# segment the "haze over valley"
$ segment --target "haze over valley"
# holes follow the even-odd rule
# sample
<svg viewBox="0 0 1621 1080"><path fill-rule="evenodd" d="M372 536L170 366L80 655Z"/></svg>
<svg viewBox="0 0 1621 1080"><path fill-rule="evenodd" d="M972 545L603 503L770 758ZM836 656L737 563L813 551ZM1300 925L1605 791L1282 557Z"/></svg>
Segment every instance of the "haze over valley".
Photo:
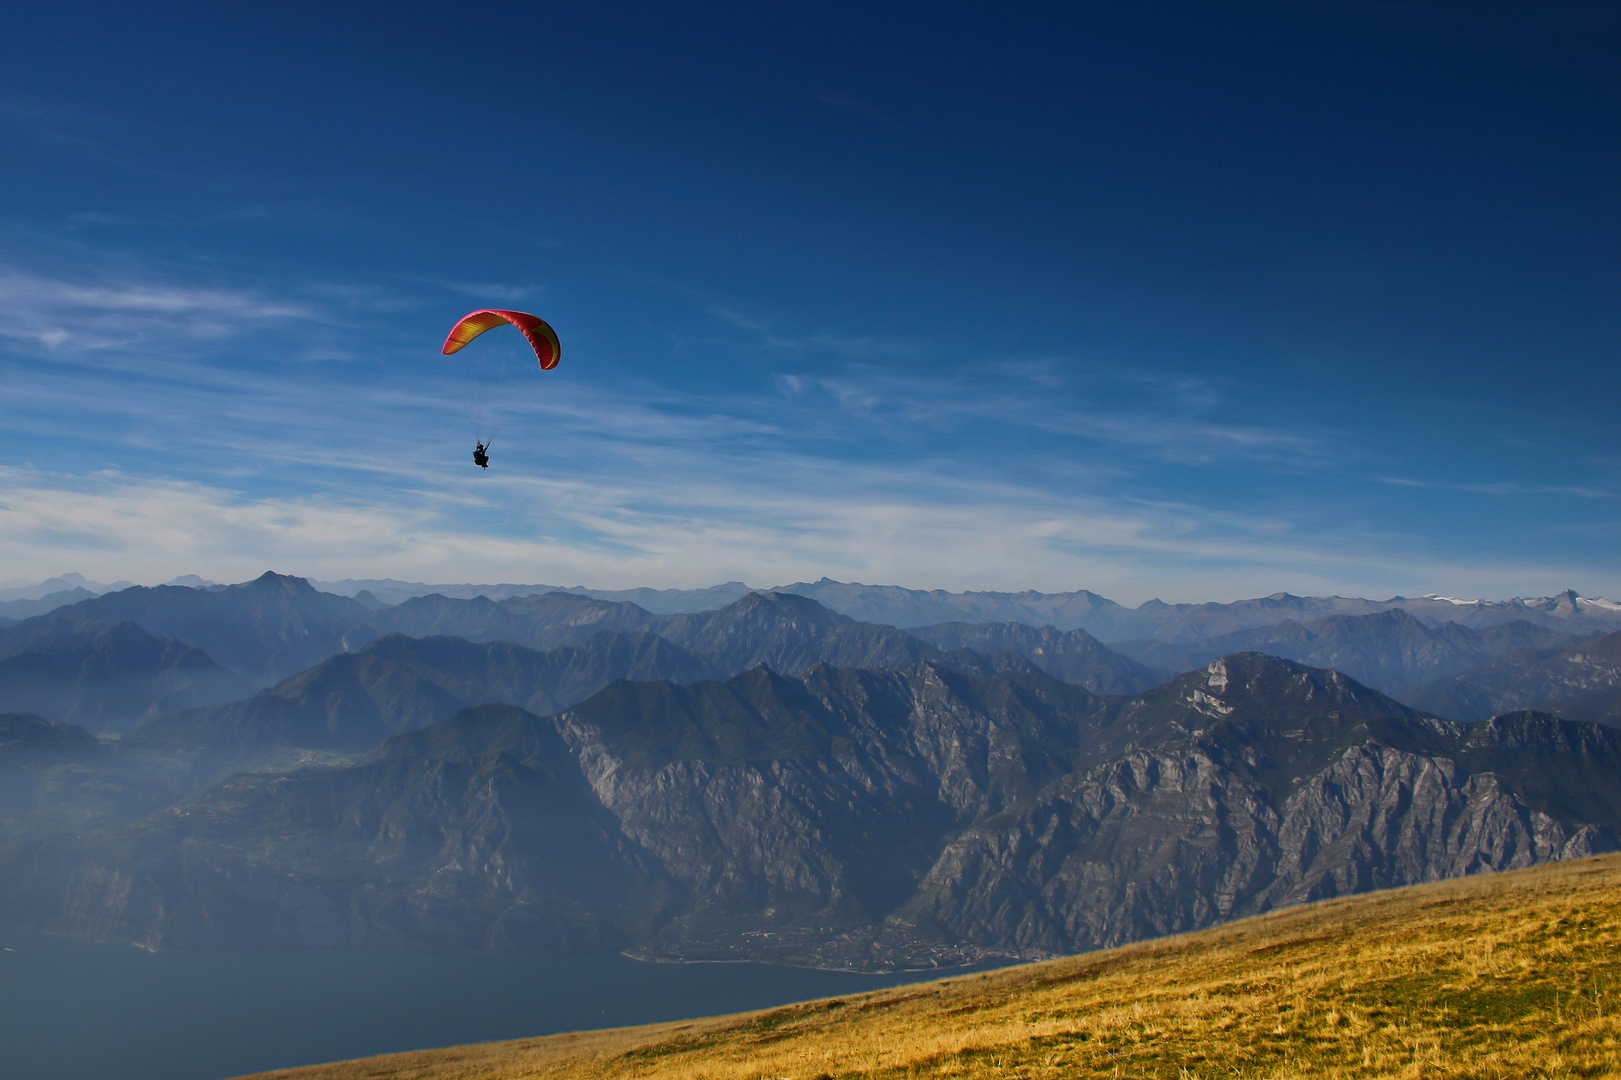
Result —
<svg viewBox="0 0 1621 1080"><path fill-rule="evenodd" d="M462 588L385 603L367 589L343 596L272 572L246 583L124 587L62 604L0 630L5 880L0 911L10 926L163 949L365 948L625 953L655 959L753 959L865 971L1057 956L1182 931L1323 897L1612 851L1621 826L1621 604L1575 595L1501 602L1274 597L1228 604L1119 606L1091 594L922 594L828 582L738 596L662 594L672 614L576 592ZM906 628L851 618L813 597L855 610L981 616ZM1072 627L983 617L1059 613ZM1142 636L1104 643L1083 627Z"/></svg>

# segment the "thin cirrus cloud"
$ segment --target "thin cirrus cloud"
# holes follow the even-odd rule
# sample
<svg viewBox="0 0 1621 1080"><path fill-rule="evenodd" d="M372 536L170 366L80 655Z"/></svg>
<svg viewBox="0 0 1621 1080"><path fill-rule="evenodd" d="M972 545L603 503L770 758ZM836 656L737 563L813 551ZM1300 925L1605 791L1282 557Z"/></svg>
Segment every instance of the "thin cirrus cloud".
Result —
<svg viewBox="0 0 1621 1080"><path fill-rule="evenodd" d="M779 375L778 384L785 396L801 401L823 394L848 419L861 424L879 423L894 438L909 438L926 431L949 432L971 422L984 422L1039 435L1112 445L1138 456L1178 464L1206 464L1236 460L1298 470L1345 457L1344 450L1331 451L1325 440L1307 432L1211 421L1207 416L1221 402L1207 387L1195 395L1184 385L1154 387L1136 395L1141 403L1122 409L1087 403L1085 392L1071 393L1047 365L1034 370L993 370L980 378L946 377L935 374L898 375L875 369L852 368L840 376ZM1091 379L1141 385L1133 376L1094 371Z"/></svg>
<svg viewBox="0 0 1621 1080"><path fill-rule="evenodd" d="M1480 483L1463 483L1432 481L1413 478L1381 475L1373 477L1376 482L1397 487L1461 492L1476 495L1499 496L1548 496L1567 497L1588 500L1621 500L1621 490L1593 486L1543 485L1507 481Z"/></svg>
<svg viewBox="0 0 1621 1080"><path fill-rule="evenodd" d="M13 268L0 268L0 337L41 345L48 349L102 349L178 338L196 340L215 340L239 334L243 323L312 318L307 307L238 291L114 280L95 282L71 281Z"/></svg>
<svg viewBox="0 0 1621 1080"><path fill-rule="evenodd" d="M183 444L206 450L205 460L227 463L206 480L156 468L147 477L105 469L77 477L11 469L3 478L0 548L10 566L52 570L66 559L97 574L159 580L199 569L216 578L246 577L269 565L323 577L349 576L363 563L370 573L450 579L467 576L595 583L701 585L723 577L775 583L827 574L916 585L1108 588L1126 600L1178 588L1207 594L1213 576L1230 589L1270 589L1281 566L1299 583L1344 580L1344 557L1296 533L1288 519L1206 512L1195 506L1062 493L1010 482L993 468L965 469L954 455L835 461L814 451L818 440L869 425L873 403L852 411L849 391L833 410L809 409L788 416L744 395L706 395L634 380L605 385L560 381L531 410L530 423L549 434L546 456L511 451L512 468L471 484L438 445L398 437L399 429L442 427L446 386L391 383L335 404L326 386L261 370L221 367L166 359L163 379L128 380L126 365L87 373L42 369L26 385L34 404L128 413L170 433L148 448L160 456ZM916 392L928 402L885 419L890 426L934 425L994 414L968 390ZM305 477L294 495L253 491L266 472ZM875 399L904 399L907 383L891 381L870 391ZM301 320L305 309L268 303L262 310ZM217 293L164 308L183 316ZM94 389L85 379L117 384L115 393ZM142 448L126 436L125 455Z"/></svg>
<svg viewBox="0 0 1621 1080"><path fill-rule="evenodd" d="M1265 547L1255 543L1263 527L1237 516L1213 523L1198 507L1079 505L1028 491L986 493L969 503L905 503L835 494L817 496L701 479L648 481L611 488L572 479L521 478L461 498L443 489L388 503L321 496L255 498L225 487L106 474L72 478L0 469L0 554L10 566L35 570L70 557L91 577L117 572L154 582L202 567L221 580L242 580L270 567L330 579L364 566L371 575L457 580L472 569L505 580L626 586L653 581L683 586L713 585L718 565L759 586L820 576L904 584L1002 588L1088 586L1130 603L1163 593L1208 593L1211 575L1220 575L1224 596L1255 595L1288 580L1297 590L1360 581L1371 596L1431 582L1483 581L1500 585L1568 580L1568 568L1496 564L1410 563L1402 567L1355 559L1280 530ZM543 504L551 510L515 535L467 527L482 516Z"/></svg>
<svg viewBox="0 0 1621 1080"><path fill-rule="evenodd" d="M710 302L707 312L743 334L747 343L769 355L835 355L845 359L837 375L778 372L775 385L784 398L806 405L821 397L833 407L829 411L895 440L912 440L932 432L945 434L972 422L999 425L1012 431L1107 444L1136 456L1181 465L1204 465L1230 461L1299 470L1346 458L1345 439L1326 439L1301 430L1213 421L1210 417L1224 405L1220 392L1207 381L1186 376L1164 377L1117 365L1009 358L982 360L971 370L942 371L939 365L885 365L882 360L928 360L927 344L913 339L872 335L786 334L764 319L745 315L734 306Z"/></svg>
<svg viewBox="0 0 1621 1080"><path fill-rule="evenodd" d="M468 283L454 282L446 283L446 287L461 294L486 300L508 303L514 303L528 299L542 291L543 286L535 285L514 285L483 283Z"/></svg>
<svg viewBox="0 0 1621 1080"><path fill-rule="evenodd" d="M377 574L421 580L498 579L606 586L699 586L734 578L765 585L829 576L923 587L1092 588L1122 600L1229 597L1276 591L1479 591L1481 581L1564 583L1564 570L1502 560L1427 559L1402 548L1412 539L1313 520L1312 510L1287 503L1228 505L1144 475L1223 463L1282 475L1329 468L1335 460L1319 433L1217 422L1221 394L1208 384L1036 361L991 362L970 375L883 366L874 354L916 355L927 343L855 338L791 340L740 318L723 320L741 337L729 346L781 369L764 380L703 388L631 375L594 377L589 366L548 381L514 426L544 437L508 439L487 475L469 465L448 369L413 365L405 378L371 332L380 287L304 288L291 297L258 287L192 284L136 267L117 277L73 277L10 266L0 276L1 359L11 370L12 444L65 442L51 460L29 465L20 448L0 476L0 555L15 572L163 581L183 573L236 581L271 567L328 579ZM797 352L845 358L813 376L774 362ZM714 319L713 304L694 302L694 320Z"/></svg>

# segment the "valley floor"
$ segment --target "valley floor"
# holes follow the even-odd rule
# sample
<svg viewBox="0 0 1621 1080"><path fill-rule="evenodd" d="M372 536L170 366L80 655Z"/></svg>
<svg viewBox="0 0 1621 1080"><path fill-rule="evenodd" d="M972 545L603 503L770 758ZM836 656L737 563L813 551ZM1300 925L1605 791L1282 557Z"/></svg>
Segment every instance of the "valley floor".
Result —
<svg viewBox="0 0 1621 1080"><path fill-rule="evenodd" d="M1621 854L1323 902L1182 936L1054 961L750 1014L415 1053L264 1074L258 1080L512 1080L519 1077L603 1080L720 1080L953 1077L1319 1078L1578 1078L1621 1076Z"/></svg>

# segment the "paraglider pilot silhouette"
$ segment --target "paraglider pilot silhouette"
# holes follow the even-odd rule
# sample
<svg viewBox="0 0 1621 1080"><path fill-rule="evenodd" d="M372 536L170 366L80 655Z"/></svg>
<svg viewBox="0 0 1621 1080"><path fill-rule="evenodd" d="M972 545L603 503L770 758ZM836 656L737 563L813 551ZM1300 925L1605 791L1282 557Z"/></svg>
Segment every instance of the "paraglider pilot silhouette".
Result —
<svg viewBox="0 0 1621 1080"><path fill-rule="evenodd" d="M560 344L554 330L537 316L519 311L484 309L469 314L455 324L445 342L442 351L445 355L455 354L481 334L502 325L511 325L522 333L532 348L541 370L550 370L557 366L560 356ZM475 414L476 445L472 458L478 467L488 469L488 450L493 438L493 430L487 436L481 429L481 418Z"/></svg>

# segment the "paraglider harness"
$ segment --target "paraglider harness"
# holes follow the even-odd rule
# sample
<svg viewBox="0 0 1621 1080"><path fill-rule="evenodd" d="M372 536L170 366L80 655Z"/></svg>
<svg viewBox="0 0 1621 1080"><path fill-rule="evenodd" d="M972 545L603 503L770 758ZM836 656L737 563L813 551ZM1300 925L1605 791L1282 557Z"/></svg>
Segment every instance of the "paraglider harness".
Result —
<svg viewBox="0 0 1621 1080"><path fill-rule="evenodd" d="M473 459L478 466L487 470L489 460L486 450L486 444L482 443L478 443L473 454Z"/></svg>

